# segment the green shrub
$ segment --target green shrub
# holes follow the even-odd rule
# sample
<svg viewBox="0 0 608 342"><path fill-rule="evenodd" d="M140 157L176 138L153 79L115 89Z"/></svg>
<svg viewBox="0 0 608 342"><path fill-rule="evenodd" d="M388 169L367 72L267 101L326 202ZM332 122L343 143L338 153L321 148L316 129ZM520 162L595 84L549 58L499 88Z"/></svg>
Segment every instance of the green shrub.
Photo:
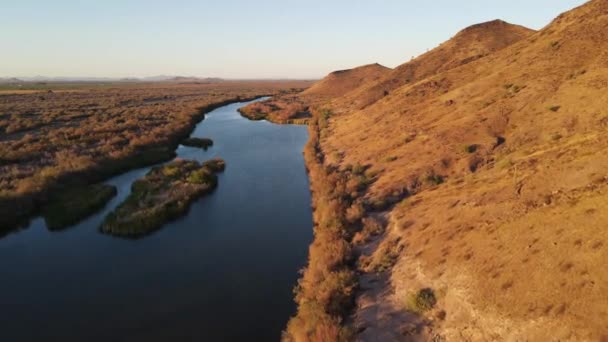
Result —
<svg viewBox="0 0 608 342"><path fill-rule="evenodd" d="M424 288L415 293L411 294L407 299L406 305L408 310L420 314L422 314L432 309L436 304L436 297L434 291L430 288Z"/></svg>

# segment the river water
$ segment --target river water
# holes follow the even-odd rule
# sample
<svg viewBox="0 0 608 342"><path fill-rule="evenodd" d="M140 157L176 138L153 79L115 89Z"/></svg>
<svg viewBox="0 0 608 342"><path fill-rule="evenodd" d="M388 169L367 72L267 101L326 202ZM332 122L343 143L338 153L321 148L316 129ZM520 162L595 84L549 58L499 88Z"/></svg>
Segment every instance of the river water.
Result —
<svg viewBox="0 0 608 342"><path fill-rule="evenodd" d="M132 182L146 173L149 168L135 170L113 178L106 182L118 187L118 195L100 212L77 225L60 232L48 232L42 219L33 220L28 228L9 235L0 240L0 341L272 341L277 341L288 319L295 311L292 290L298 278L298 270L305 265L308 246L312 239L312 219L308 181L301 151L307 139L306 126L277 125L264 121L248 121L236 111L247 103L236 103L211 111L192 133L193 137L210 137L215 145L208 150L179 146L178 157L203 161L216 156L226 160L227 170L219 176L219 186L214 192L193 203L187 216L166 225L158 232L139 240L126 240L101 234L98 229L103 217L127 196Z"/></svg>

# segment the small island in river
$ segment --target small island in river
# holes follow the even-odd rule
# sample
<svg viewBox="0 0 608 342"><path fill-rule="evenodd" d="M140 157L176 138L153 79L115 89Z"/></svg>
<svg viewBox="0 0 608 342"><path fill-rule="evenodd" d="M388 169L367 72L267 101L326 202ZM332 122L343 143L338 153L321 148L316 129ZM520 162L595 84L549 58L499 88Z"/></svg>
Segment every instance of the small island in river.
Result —
<svg viewBox="0 0 608 342"><path fill-rule="evenodd" d="M154 168L144 177L133 183L131 193L127 199L106 217L101 227L101 231L108 234L123 237L135 238L144 236L158 229L165 223L184 215L188 210L192 202L215 188L217 184L217 178L216 173L224 170L225 162L218 158L201 163L187 160L177 160Z"/></svg>
<svg viewBox="0 0 608 342"><path fill-rule="evenodd" d="M213 145L213 141L211 139L207 138L203 138L189 137L191 138L184 139L181 143L182 145L190 147L197 147L202 148L206 150L209 147Z"/></svg>

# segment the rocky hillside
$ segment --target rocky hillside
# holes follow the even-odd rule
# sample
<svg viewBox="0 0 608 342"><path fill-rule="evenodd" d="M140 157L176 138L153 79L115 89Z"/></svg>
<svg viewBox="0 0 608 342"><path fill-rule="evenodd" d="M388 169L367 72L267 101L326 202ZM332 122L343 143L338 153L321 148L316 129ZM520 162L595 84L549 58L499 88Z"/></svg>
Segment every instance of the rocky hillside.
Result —
<svg viewBox="0 0 608 342"><path fill-rule="evenodd" d="M603 266L608 257L608 217L602 210L608 203L608 91L608 0L595 0L561 15L538 33L497 21L469 27L435 50L390 72L402 75L370 83L353 85L352 90L373 95L335 97L332 105L316 108L326 121L316 151L326 169L359 176L365 189L352 203L350 213L362 207L364 228L371 219L377 223L373 233L350 244L359 254L359 287L354 314L347 320L357 340L370 341L383 336L386 340L444 338L450 341L517 340L599 340L607 335L608 275ZM461 51L456 45L470 47Z"/></svg>

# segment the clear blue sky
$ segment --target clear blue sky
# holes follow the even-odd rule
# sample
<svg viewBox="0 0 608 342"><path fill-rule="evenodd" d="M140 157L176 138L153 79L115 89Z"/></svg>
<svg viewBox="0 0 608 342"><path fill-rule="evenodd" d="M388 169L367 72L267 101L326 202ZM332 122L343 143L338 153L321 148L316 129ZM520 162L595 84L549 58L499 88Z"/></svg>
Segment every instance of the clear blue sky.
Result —
<svg viewBox="0 0 608 342"><path fill-rule="evenodd" d="M231 78L318 78L331 71L375 62L394 67L448 39L461 29L472 24L495 19L500 19L537 29L541 28L562 12L584 3L584 0L437 0L433 1L405 0L304 0L300 1L284 0L198 0L133 1L125 0L38 0L0 0L0 76L99 76L118 77L159 75L212 76Z"/></svg>

